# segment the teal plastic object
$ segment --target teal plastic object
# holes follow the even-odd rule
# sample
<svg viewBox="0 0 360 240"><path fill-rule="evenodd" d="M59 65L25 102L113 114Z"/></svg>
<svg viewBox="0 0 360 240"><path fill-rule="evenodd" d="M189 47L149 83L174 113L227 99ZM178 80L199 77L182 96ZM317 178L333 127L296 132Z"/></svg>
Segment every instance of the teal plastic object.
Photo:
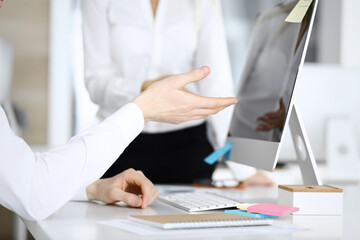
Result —
<svg viewBox="0 0 360 240"><path fill-rule="evenodd" d="M221 148L215 151L205 158L204 161L210 165L214 164L216 161L224 155L225 155L225 160L229 160L230 156L230 154L232 143L230 142L226 142L226 144Z"/></svg>
<svg viewBox="0 0 360 240"><path fill-rule="evenodd" d="M225 210L225 213L229 213L242 215L247 216L258 218L276 218L279 216L270 215L255 213L250 213L246 211L240 210Z"/></svg>

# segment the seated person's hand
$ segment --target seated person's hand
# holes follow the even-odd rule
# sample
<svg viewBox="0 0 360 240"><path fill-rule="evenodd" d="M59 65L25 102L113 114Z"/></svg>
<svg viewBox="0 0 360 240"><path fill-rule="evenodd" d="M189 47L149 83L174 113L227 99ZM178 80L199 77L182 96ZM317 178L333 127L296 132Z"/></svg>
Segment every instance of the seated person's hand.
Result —
<svg viewBox="0 0 360 240"><path fill-rule="evenodd" d="M260 122L256 129L258 131L269 131L275 128L279 128L282 132L285 122L286 112L284 103L282 97L279 102L279 109L276 111L267 113L257 119Z"/></svg>
<svg viewBox="0 0 360 240"><path fill-rule="evenodd" d="M265 175L259 172L257 172L257 173L244 180L241 185L244 187L253 186L274 186L275 184L274 182Z"/></svg>
<svg viewBox="0 0 360 240"><path fill-rule="evenodd" d="M238 102L237 98L231 97L217 98L207 97L203 97L192 93L186 90L184 86L192 82L198 81L209 75L210 71L209 67L202 67L185 74L175 75L168 77L163 80L152 83L148 88L132 101L134 103L142 110L145 122L150 121L155 121L176 124L191 120L200 119L212 114L215 114L227 107Z"/></svg>
<svg viewBox="0 0 360 240"><path fill-rule="evenodd" d="M87 187L86 190L87 195L90 200L98 200L108 204L116 203L117 202L122 201L132 207L138 207L145 208L158 198L158 192L150 180L146 178L144 174L140 171L136 171L133 169L129 169L113 177L104 179L100 179L95 182ZM143 195L140 198L139 195Z"/></svg>

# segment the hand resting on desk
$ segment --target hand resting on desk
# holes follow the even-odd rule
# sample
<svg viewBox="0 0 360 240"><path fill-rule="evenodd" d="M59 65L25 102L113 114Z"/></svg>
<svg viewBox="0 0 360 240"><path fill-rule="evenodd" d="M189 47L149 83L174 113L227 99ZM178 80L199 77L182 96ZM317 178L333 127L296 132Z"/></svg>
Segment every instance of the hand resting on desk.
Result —
<svg viewBox="0 0 360 240"><path fill-rule="evenodd" d="M95 182L87 187L86 190L87 195L90 200L98 200L110 204L122 201L132 207L138 207L145 208L149 205L154 201L155 201L159 194L158 192L152 183L141 171L137 171L133 169L129 169L113 177L104 179L100 179ZM139 197L140 194L143 197Z"/></svg>

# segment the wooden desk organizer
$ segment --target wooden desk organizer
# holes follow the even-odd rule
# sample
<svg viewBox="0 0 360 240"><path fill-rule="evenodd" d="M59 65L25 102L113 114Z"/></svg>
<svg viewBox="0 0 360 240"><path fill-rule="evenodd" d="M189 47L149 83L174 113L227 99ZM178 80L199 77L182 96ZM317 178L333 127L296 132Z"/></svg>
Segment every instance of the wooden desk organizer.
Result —
<svg viewBox="0 0 360 240"><path fill-rule="evenodd" d="M343 189L325 185L278 185L278 204L283 205L295 207L299 208L298 212L293 213L293 215L342 215L343 207Z"/></svg>

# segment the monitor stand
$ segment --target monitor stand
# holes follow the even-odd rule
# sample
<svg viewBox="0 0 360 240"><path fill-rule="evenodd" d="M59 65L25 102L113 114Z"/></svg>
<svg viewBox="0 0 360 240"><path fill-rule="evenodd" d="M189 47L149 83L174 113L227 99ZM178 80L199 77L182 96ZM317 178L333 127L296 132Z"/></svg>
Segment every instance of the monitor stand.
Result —
<svg viewBox="0 0 360 240"><path fill-rule="evenodd" d="M289 125L294 145L303 180L304 185L322 185L322 181L320 177L319 171L316 163L315 158L313 153L303 124L296 109L296 105L295 103L291 109L290 108L291 113L289 121Z"/></svg>

